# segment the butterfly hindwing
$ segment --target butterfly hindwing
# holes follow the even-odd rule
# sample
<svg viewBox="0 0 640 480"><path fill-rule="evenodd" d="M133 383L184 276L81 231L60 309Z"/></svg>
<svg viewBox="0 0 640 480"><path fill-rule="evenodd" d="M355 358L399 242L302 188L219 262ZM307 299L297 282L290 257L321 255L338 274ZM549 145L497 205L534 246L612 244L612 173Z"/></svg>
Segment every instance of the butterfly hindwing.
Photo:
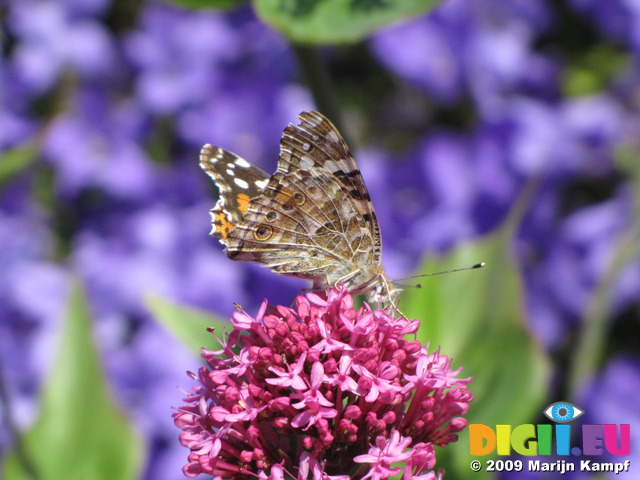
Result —
<svg viewBox="0 0 640 480"><path fill-rule="evenodd" d="M347 252L350 247L349 238L345 231L350 230L354 235L358 228L357 222L351 217L342 217L339 211L325 206L324 211L314 204L314 200L305 194L301 185L310 184L318 181L303 171L296 178L296 183L289 183L289 177L283 178L277 189L267 186L264 193L250 202L249 208L243 220L229 235L228 253L231 258L261 263L280 274L310 279L317 285L326 286L329 278L347 276L351 269L352 254ZM346 205L342 192L337 192L336 205ZM341 227L335 228L338 223Z"/></svg>

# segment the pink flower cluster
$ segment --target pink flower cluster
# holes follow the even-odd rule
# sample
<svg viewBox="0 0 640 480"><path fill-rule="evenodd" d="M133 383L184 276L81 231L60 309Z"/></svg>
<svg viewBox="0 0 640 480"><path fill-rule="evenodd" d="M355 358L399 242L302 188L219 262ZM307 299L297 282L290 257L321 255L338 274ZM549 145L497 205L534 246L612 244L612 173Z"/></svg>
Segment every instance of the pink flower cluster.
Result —
<svg viewBox="0 0 640 480"><path fill-rule="evenodd" d="M266 299L255 318L242 311L234 313L232 320L234 328L219 351L203 351L208 365L201 367L197 375L189 374L199 382L174 414L174 422L182 431L179 441L191 450L183 473L190 478L204 472L219 478L279 480L290 479L384 479L401 474L403 479L436 479L434 445L442 446L458 439L456 434L466 426L465 414L473 397L467 387L470 380L457 378L460 369L453 371L448 358L438 352L431 353L416 340L406 340L405 335L416 333L419 323L402 317L396 318L389 311L372 309L366 304L356 311L351 295L343 288L329 290L325 299L313 293L297 297L293 308L278 306L268 310Z"/></svg>

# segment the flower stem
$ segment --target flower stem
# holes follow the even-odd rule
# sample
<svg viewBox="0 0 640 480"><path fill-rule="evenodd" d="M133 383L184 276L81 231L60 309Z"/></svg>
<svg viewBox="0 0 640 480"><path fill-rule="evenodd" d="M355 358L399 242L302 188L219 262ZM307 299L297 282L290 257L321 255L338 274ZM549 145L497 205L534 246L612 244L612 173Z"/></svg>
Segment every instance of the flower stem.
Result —
<svg viewBox="0 0 640 480"><path fill-rule="evenodd" d="M339 130L344 134L345 130L342 123L340 111L333 83L325 62L321 57L317 48L315 47L299 45L294 43L292 48L303 76L312 93L317 109L329 117Z"/></svg>
<svg viewBox="0 0 640 480"><path fill-rule="evenodd" d="M640 255L640 221L636 220L640 217L640 169L636 169L636 187L633 192L634 198L633 212L631 216L634 220L627 231L622 235L617 244L613 258L605 275L596 290L591 303L584 319L584 327L581 331L578 339L577 346L570 365L569 378L570 392L574 399L586 380L596 373L604 357L605 345L611 327L607 321L609 317L615 285L623 268L635 261Z"/></svg>

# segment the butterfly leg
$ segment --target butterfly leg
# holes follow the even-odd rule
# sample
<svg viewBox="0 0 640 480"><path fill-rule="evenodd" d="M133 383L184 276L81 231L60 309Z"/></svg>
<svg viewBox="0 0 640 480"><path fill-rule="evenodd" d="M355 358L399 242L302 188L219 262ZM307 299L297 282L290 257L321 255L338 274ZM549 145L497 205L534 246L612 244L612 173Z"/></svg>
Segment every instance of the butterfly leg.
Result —
<svg viewBox="0 0 640 480"><path fill-rule="evenodd" d="M343 284L349 291L350 289L350 280L351 280L359 274L361 273L361 269L357 269L347 274L335 281L333 287L337 288L338 285Z"/></svg>

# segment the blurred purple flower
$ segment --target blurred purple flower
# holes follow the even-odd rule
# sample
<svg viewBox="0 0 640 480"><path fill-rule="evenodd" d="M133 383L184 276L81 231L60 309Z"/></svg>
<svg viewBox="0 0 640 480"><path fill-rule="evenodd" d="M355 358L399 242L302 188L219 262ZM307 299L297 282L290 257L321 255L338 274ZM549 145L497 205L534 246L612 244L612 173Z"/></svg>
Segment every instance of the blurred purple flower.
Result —
<svg viewBox="0 0 640 480"><path fill-rule="evenodd" d="M509 23L499 28L480 29L469 42L465 63L465 77L476 106L478 115L489 120L496 117L504 108L508 107L511 100L520 95L534 96L539 98L554 97L558 94L558 86L557 82L558 68L550 58L539 54L532 47L535 40L534 33L527 26Z"/></svg>
<svg viewBox="0 0 640 480"><path fill-rule="evenodd" d="M375 53L384 64L397 74L422 87L439 102L446 103L459 100L466 88L473 97L481 115L489 117L502 107L505 102L515 90L546 92L553 87L554 65L550 60L534 52L531 47L537 34L547 26L550 17L546 7L541 1L519 2L496 0L491 2L454 0L442 4L427 15L407 23L387 29L373 37L372 46Z"/></svg>
<svg viewBox="0 0 640 480"><path fill-rule="evenodd" d="M161 4L151 4L144 10L141 28L128 36L125 43L128 56L137 70L136 83L136 96L144 107L154 114L175 115L178 135L188 143L197 146L212 142L258 163L265 157L265 152L272 152L275 161L277 140L284 125L298 113L311 105L310 97L290 81L293 65L288 45L244 8L230 15L207 12L189 12ZM271 141L271 147L264 145Z"/></svg>
<svg viewBox="0 0 640 480"><path fill-rule="evenodd" d="M94 89L89 89L84 91L80 90L75 98L75 108L56 117L47 132L42 154L55 168L59 190L62 196L73 198L88 188L97 188L115 199L144 201L149 200L153 192L154 172L147 153L142 146L147 119L135 104L126 101L112 104L109 93Z"/></svg>
<svg viewBox="0 0 640 480"><path fill-rule="evenodd" d="M160 204L129 213L114 211L111 218L105 217L103 226L98 229L88 229L78 234L74 250L74 263L86 282L98 316L118 314L142 315L145 310L140 302L144 294L151 293L184 301L204 307L218 306L227 298L243 298L240 293L239 270L231 268L230 263L220 251L216 255L214 241L207 236L208 228L206 221L207 204L202 203L191 208L179 209ZM204 210L205 221L200 222L196 220ZM226 302L225 306L231 309L231 304Z"/></svg>
<svg viewBox="0 0 640 480"><path fill-rule="evenodd" d="M576 10L582 13L601 30L604 34L612 39L623 42L636 49L636 52L640 51L640 7L637 2L630 0L612 0L605 2L601 2L597 0L571 0L570 3L574 6Z"/></svg>
<svg viewBox="0 0 640 480"><path fill-rule="evenodd" d="M180 118L178 127L183 138L192 144L200 146L206 143L213 143L233 152L251 161L270 173L275 172L279 150L279 141L283 128L300 112L309 109L312 104L309 93L294 85L264 85L253 88L241 88L230 86L225 89L225 95L213 99L187 112Z"/></svg>
<svg viewBox="0 0 640 480"><path fill-rule="evenodd" d="M32 98L16 77L15 70L13 64L5 58L0 56L0 152L20 145L27 141L36 130L39 122L32 118L29 111L29 104ZM5 49L4 38L0 38L0 49Z"/></svg>
<svg viewBox="0 0 640 480"><path fill-rule="evenodd" d="M415 260L426 253L442 253L458 243L495 227L515 198L519 184L505 159L503 147L488 134L474 139L450 131L440 130L430 134L401 160L392 163L384 153L367 150L358 155L380 221L385 246L384 257L395 267L395 274L408 274L415 266ZM372 181L368 173L370 168L376 174ZM370 165L375 162L375 171Z"/></svg>
<svg viewBox="0 0 640 480"><path fill-rule="evenodd" d="M496 228L504 218L520 193L524 183L522 176L517 173L513 167L508 151L509 135L509 128L504 125L496 124L483 124L477 128L471 139L469 149L469 163L474 169L473 176L477 193L476 201L473 207L472 218L476 225L477 232L486 233Z"/></svg>
<svg viewBox="0 0 640 480"><path fill-rule="evenodd" d="M12 81L9 77L10 73L4 70L4 66L0 58L0 152L24 145L37 130L38 122L31 118L26 111L27 109L27 101L21 97L21 93L12 88Z"/></svg>
<svg viewBox="0 0 640 480"><path fill-rule="evenodd" d="M501 119L509 127L508 148L507 155L514 171L521 176L526 177L543 174L552 175L562 175L566 176L576 172L578 166L579 158L575 155L558 106L544 103L533 99L521 98L512 99Z"/></svg>
<svg viewBox="0 0 640 480"><path fill-rule="evenodd" d="M101 13L102 9L106 6L106 2L89 2L87 7L81 10L77 8L77 2L62 2L50 0L12 0L7 23L10 32L18 42L13 52L12 59L17 76L36 94L44 93L59 81L66 68L88 80L103 82L117 75L117 56L115 43L98 18L93 16Z"/></svg>
<svg viewBox="0 0 640 480"><path fill-rule="evenodd" d="M58 0L58 2L64 4L70 16L75 18L80 17L94 16L98 17L106 12L110 6L111 0Z"/></svg>
<svg viewBox="0 0 640 480"><path fill-rule="evenodd" d="M474 223L471 218L472 209L477 193L473 177L474 169L471 163L466 139L450 134L431 134L427 142L424 142L417 154L422 166L425 185L432 197L423 221L418 222L412 237L416 238L431 251L442 252L454 245L474 235L473 227Z"/></svg>
<svg viewBox="0 0 640 480"><path fill-rule="evenodd" d="M601 93L593 95L567 99L563 102L562 113L562 122L566 125L567 133L573 144L573 154L578 160L582 173L589 176L605 175L611 172L617 150L637 133L633 129L639 125L634 113L628 111L622 102L611 95Z"/></svg>
<svg viewBox="0 0 640 480"><path fill-rule="evenodd" d="M613 152L624 140L628 132L623 128L627 115L613 99L603 95L565 100L561 103L551 104L541 101L522 97L512 99L508 107L503 110L498 121L504 131L506 154L513 173L523 178L539 175L543 175L548 179L566 181L579 176L595 176L610 173L613 167Z"/></svg>
<svg viewBox="0 0 640 480"><path fill-rule="evenodd" d="M440 23L435 15L429 15L417 19L405 24L387 29L373 37L372 42L373 49L380 61L392 71L424 89L440 101L446 103L458 100L462 92L463 77L459 62L459 44L453 44L447 30L447 26Z"/></svg>
<svg viewBox="0 0 640 480"><path fill-rule="evenodd" d="M531 313L530 319L533 329L541 340L548 348L552 348L562 341L573 324L583 317L590 307L594 292L611 266L612 260L626 227L630 223L631 207L630 197L622 195L600 204L582 208L571 215L559 226L557 231L550 230L543 259L527 272L528 305ZM622 299L631 300L628 296L629 292L637 291L637 283L622 297L617 294L614 304L619 308L623 304ZM627 270L627 275L631 274L632 270Z"/></svg>
<svg viewBox="0 0 640 480"><path fill-rule="evenodd" d="M125 46L128 58L136 71L136 95L142 105L154 113L162 115L176 114L185 108L207 101L217 92L225 66L232 63L237 57L239 52L239 36L228 23L227 17L212 11L189 11L166 4L150 3L142 12L141 18L138 28L125 39Z"/></svg>
<svg viewBox="0 0 640 480"><path fill-rule="evenodd" d="M24 145L24 142L36 131L36 124L29 119L5 109L0 109L0 152L2 153L12 148Z"/></svg>

